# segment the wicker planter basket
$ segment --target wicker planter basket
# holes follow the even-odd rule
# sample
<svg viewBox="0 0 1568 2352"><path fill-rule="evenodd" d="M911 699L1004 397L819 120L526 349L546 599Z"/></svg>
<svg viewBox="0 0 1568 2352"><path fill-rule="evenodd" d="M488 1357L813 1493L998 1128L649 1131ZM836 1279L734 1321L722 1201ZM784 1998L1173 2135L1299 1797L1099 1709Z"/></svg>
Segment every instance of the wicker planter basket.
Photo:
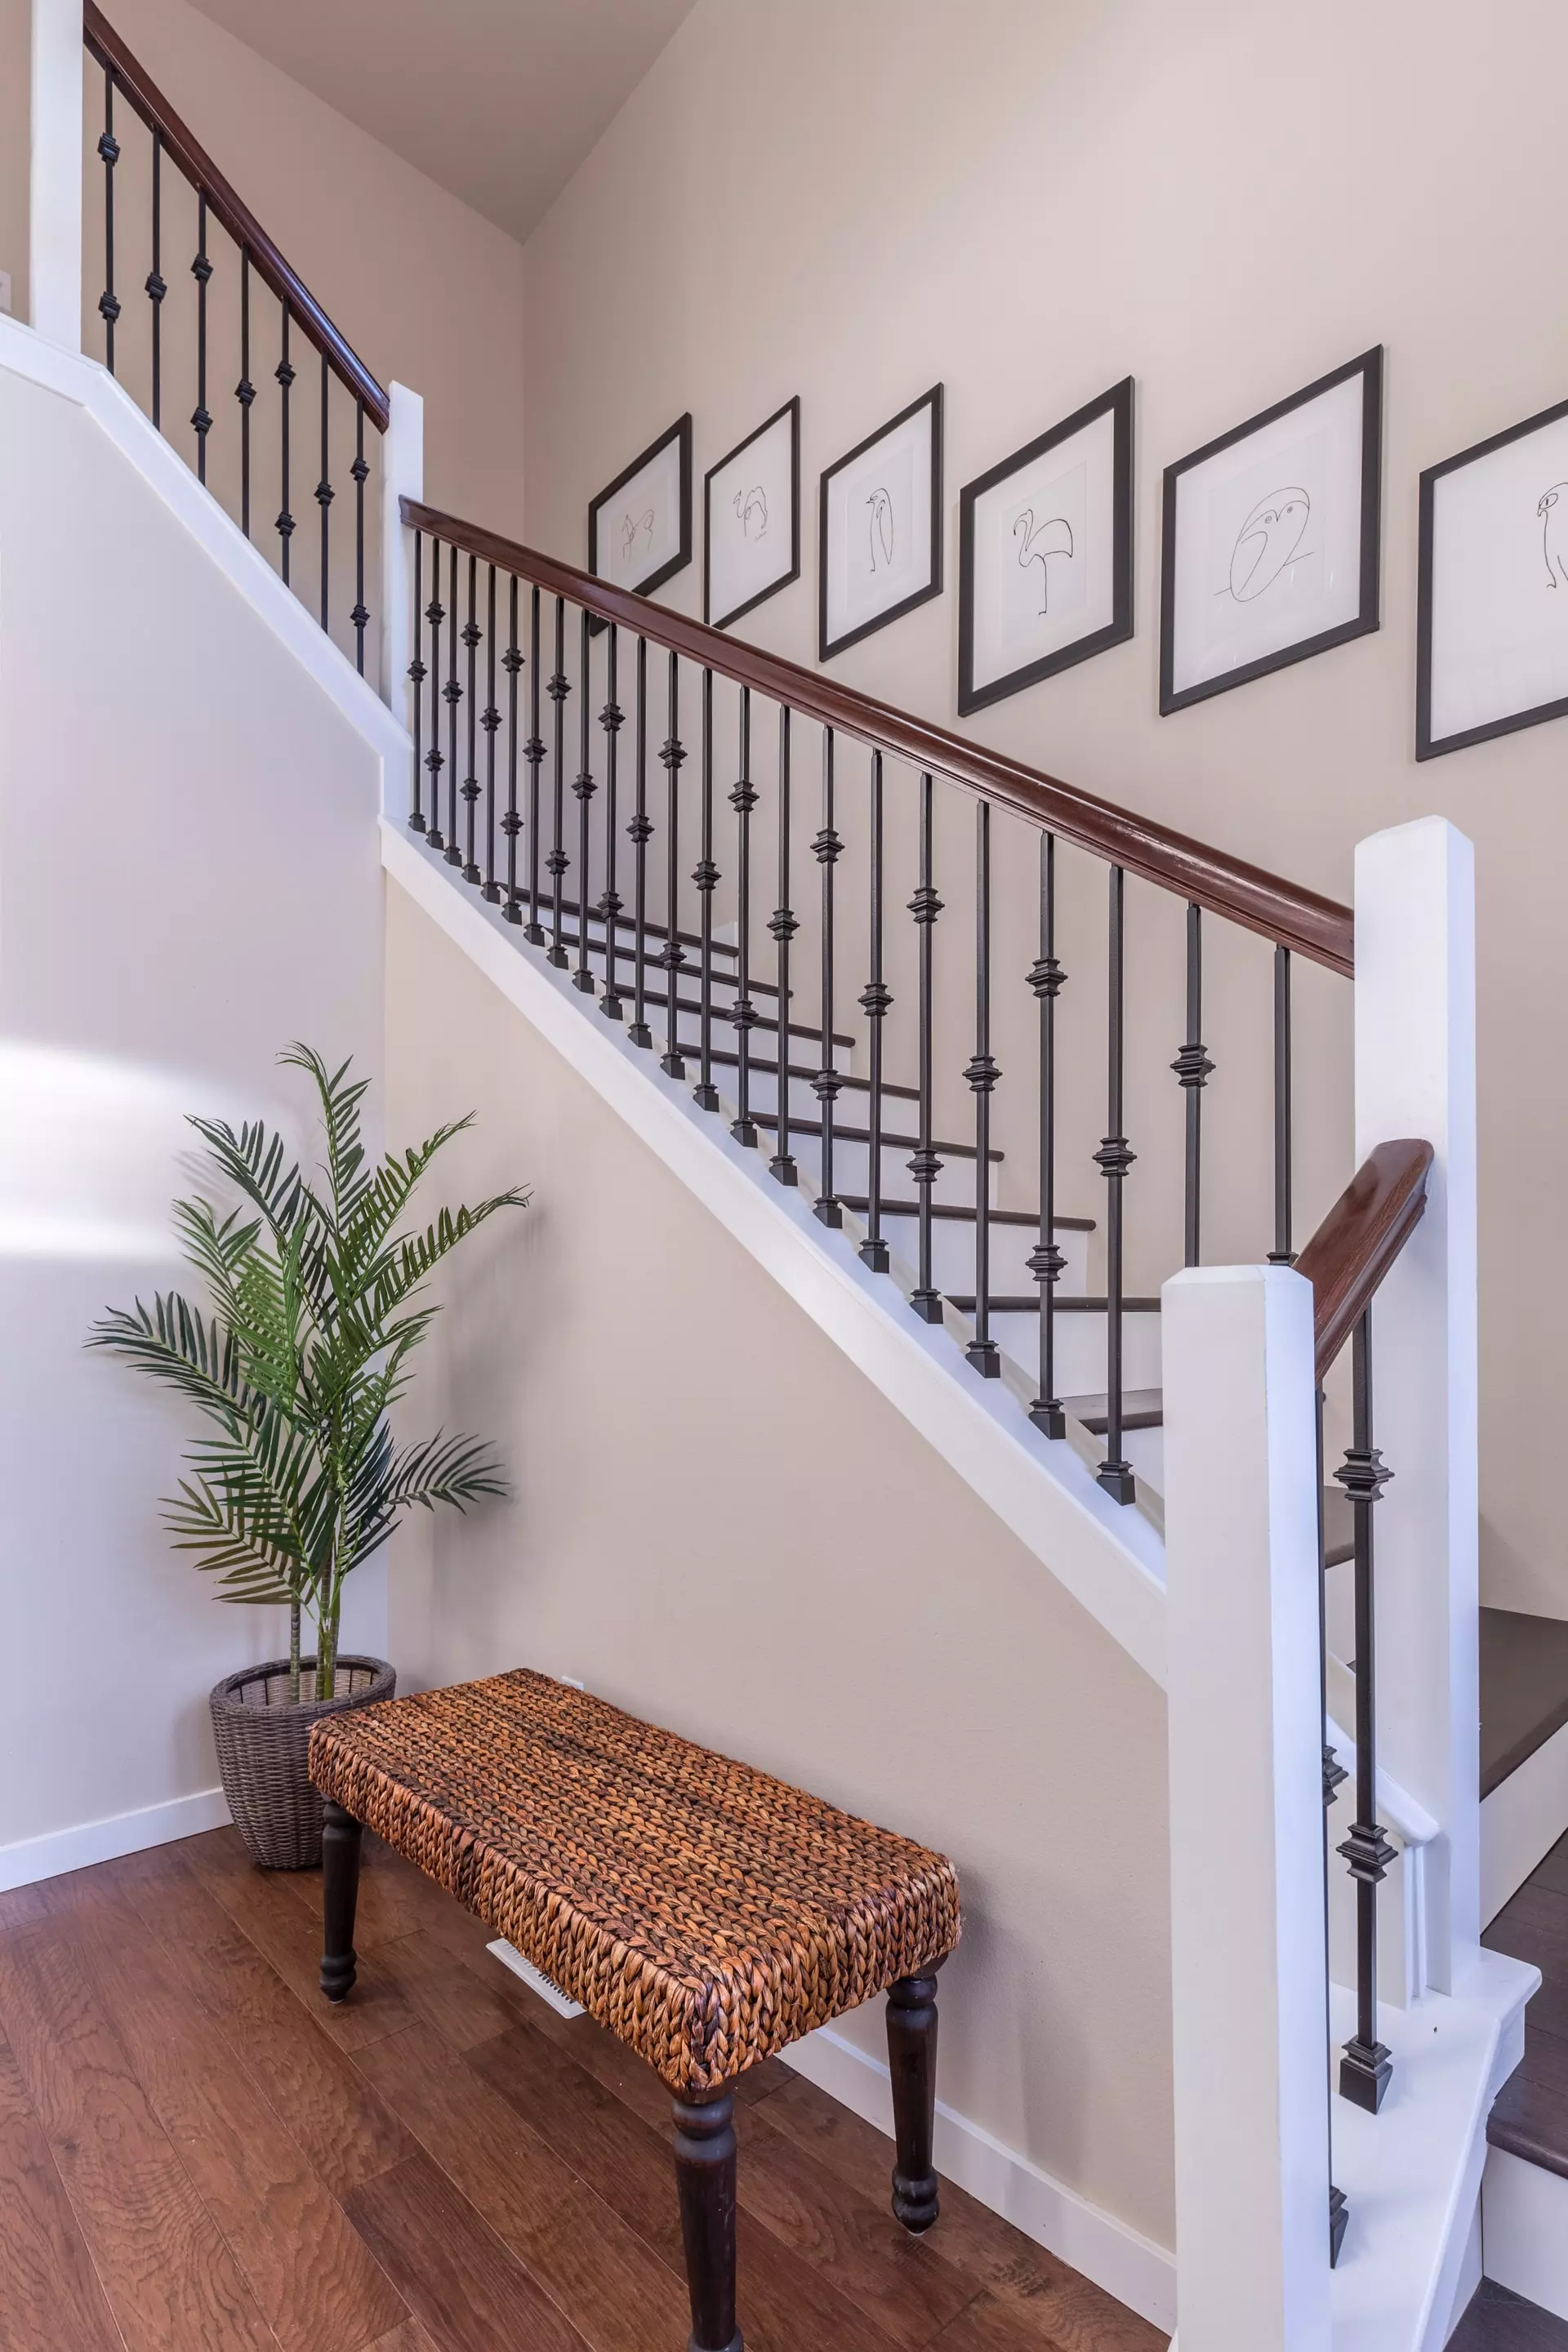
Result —
<svg viewBox="0 0 1568 2352"><path fill-rule="evenodd" d="M263 1868L300 1869L321 1864L323 1801L308 1778L307 1760L310 1728L319 1718L395 1696L396 1673L388 1663L370 1657L340 1655L336 1667L336 1696L319 1702L313 1698L314 1660L303 1662L300 1701L290 1702L289 1661L272 1661L228 1676L211 1692L210 1706L222 1783L240 1838L255 1864Z"/></svg>

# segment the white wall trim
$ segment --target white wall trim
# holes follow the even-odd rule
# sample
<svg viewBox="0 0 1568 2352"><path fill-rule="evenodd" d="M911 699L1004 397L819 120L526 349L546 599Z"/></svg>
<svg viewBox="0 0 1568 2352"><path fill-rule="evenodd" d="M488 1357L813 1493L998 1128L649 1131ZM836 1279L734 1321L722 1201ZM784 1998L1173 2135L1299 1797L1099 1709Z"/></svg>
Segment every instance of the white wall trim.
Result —
<svg viewBox="0 0 1568 2352"><path fill-rule="evenodd" d="M925 1325L847 1250L826 1247L807 1203L772 1181L720 1122L698 1110L688 1089L665 1076L625 1037L623 1025L599 1019L564 974L522 952L497 909L453 882L400 824L383 818L383 860L390 876L623 1118L1157 1684L1164 1677L1163 1547L1143 1515L1111 1503L1068 1445L1052 1447L1048 1464L1005 1383L966 1379L961 1357L944 1333Z"/></svg>
<svg viewBox="0 0 1568 2352"><path fill-rule="evenodd" d="M30 126L28 249L28 305L31 322L38 333L72 353L80 350L82 291L83 88L84 73L82 0L32 0L30 31Z"/></svg>
<svg viewBox="0 0 1568 2352"><path fill-rule="evenodd" d="M0 1846L0 1892L20 1887L134 1853L189 1837L229 1823L232 1815L222 1788L201 1790L161 1803Z"/></svg>
<svg viewBox="0 0 1568 2352"><path fill-rule="evenodd" d="M1480 1807L1481 1923L1488 1926L1568 1829L1568 1725L1563 1726L1487 1796Z"/></svg>
<svg viewBox="0 0 1568 2352"><path fill-rule="evenodd" d="M1176 2269L1174 2255L1064 2185L986 2130L938 2100L935 2155L939 2172L1152 2324L1168 2330L1175 2325ZM787 2065L892 2139L890 2076L887 2066L828 2027L816 2031L780 2053Z"/></svg>
<svg viewBox="0 0 1568 2352"><path fill-rule="evenodd" d="M1568 2180L1507 2150L1491 2147L1487 2152L1481 2199L1482 2263L1485 2275L1559 2319L1568 2319Z"/></svg>

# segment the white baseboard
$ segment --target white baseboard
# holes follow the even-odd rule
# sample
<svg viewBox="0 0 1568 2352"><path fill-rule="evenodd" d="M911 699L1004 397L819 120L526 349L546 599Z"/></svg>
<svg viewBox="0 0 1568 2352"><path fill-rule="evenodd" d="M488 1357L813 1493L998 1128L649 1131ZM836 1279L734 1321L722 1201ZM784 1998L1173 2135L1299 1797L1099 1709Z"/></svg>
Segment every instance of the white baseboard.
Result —
<svg viewBox="0 0 1568 2352"><path fill-rule="evenodd" d="M1167 2331L1175 2326L1176 2273L1173 2255L1072 2191L976 2124L938 2101L935 2157L938 2171L1150 2323ZM892 2126L889 2069L827 2027L807 2035L781 2053L785 2063L823 2091L891 2138Z"/></svg>
<svg viewBox="0 0 1568 2352"><path fill-rule="evenodd" d="M1487 1796L1480 1807L1481 1916L1483 1927L1491 1921L1568 1829L1568 1725L1564 1725Z"/></svg>
<svg viewBox="0 0 1568 2352"><path fill-rule="evenodd" d="M1482 2189L1482 2250L1484 2275L1559 2318L1568 2320L1568 2180L1495 2146L1489 2149Z"/></svg>
<svg viewBox="0 0 1568 2352"><path fill-rule="evenodd" d="M212 1788L155 1805L0 1846L0 1893L228 1824L232 1817L222 1788Z"/></svg>

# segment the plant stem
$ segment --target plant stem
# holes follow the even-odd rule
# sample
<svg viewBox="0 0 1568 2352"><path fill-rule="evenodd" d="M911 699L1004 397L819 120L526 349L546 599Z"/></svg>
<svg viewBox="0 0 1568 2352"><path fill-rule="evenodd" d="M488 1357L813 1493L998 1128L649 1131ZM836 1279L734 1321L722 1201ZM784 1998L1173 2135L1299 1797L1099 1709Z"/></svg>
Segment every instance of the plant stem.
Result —
<svg viewBox="0 0 1568 2352"><path fill-rule="evenodd" d="M318 1660L315 1694L318 1700L335 1697L335 1672L341 1606L341 1596L334 1582L318 1619Z"/></svg>
<svg viewBox="0 0 1568 2352"><path fill-rule="evenodd" d="M290 1686L289 1695L292 1702L299 1703L301 1694L301 1614L300 1599L297 1593L291 1598L289 1605L290 1623L290 1647L289 1657Z"/></svg>

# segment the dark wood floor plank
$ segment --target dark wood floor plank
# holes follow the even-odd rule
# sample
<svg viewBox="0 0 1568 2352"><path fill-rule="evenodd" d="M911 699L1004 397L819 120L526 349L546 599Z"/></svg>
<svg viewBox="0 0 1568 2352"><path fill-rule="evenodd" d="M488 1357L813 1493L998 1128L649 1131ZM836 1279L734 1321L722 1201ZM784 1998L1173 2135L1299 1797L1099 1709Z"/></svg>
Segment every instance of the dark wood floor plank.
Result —
<svg viewBox="0 0 1568 2352"><path fill-rule="evenodd" d="M584 2340L431 2158L420 2152L351 2192L346 2208L382 2265L389 2272L409 2306L442 2352L496 2352L500 2346L527 2347L527 2352L583 2352Z"/></svg>
<svg viewBox="0 0 1568 2352"><path fill-rule="evenodd" d="M500 1983L489 1983L429 1932L423 1930L381 1945L361 1963L363 1969L384 1972L411 2012L430 2025L456 2051L465 2051L500 2034L516 2021L518 2011L504 1998ZM491 1960L494 1978L504 1979L505 1971Z"/></svg>
<svg viewBox="0 0 1568 2352"><path fill-rule="evenodd" d="M8 2045L0 2041L0 2352L122 2352L122 2344L62 2181Z"/></svg>
<svg viewBox="0 0 1568 2352"><path fill-rule="evenodd" d="M1568 2352L1568 2324L1544 2312L1489 2281L1484 2281L1448 2344L1447 2352Z"/></svg>
<svg viewBox="0 0 1568 2352"><path fill-rule="evenodd" d="M97 1999L74 1935L61 1923L49 1920L0 1936L0 2019L129 2352L279 2351L276 2342L214 2221L154 2115Z"/></svg>
<svg viewBox="0 0 1568 2352"><path fill-rule="evenodd" d="M1541 1968L1544 1982L1528 2008L1531 2019L1546 2030L1568 2036L1568 1895L1558 1894L1532 1878L1518 1892L1486 1930L1482 1940L1487 1947Z"/></svg>
<svg viewBox="0 0 1568 2352"><path fill-rule="evenodd" d="M1551 1849L1531 1874L1530 1883L1562 1895L1568 1895L1568 1834Z"/></svg>
<svg viewBox="0 0 1568 2352"><path fill-rule="evenodd" d="M355 1950L363 1955L428 1927L436 1906L443 1906L463 1917L469 1916L457 1902L368 1831L363 1836L354 1933ZM320 1929L322 1917L322 1877L320 1870L278 1873L276 1882Z"/></svg>
<svg viewBox="0 0 1568 2352"><path fill-rule="evenodd" d="M430 2028L416 2025L366 2050L356 2062L418 2137L427 2152L597 2352L670 2352L689 2330L689 2317L683 2284L605 2200L554 2154L544 2136L470 2070L454 2068L449 2049Z"/></svg>
<svg viewBox="0 0 1568 2352"><path fill-rule="evenodd" d="M98 1994L159 2121L237 2258L257 2302L286 2352L361 2352L408 2316L405 2307L330 2193L199 2000L194 1999L129 1900L107 1886L78 1921L78 1933L94 1975Z"/></svg>
<svg viewBox="0 0 1568 2352"><path fill-rule="evenodd" d="M230 2047L261 2088L321 2179L337 2196L413 2154L414 2141L318 2021L313 2008L293 1993L184 1864L176 1849L167 1848L110 1866L150 1929L159 1937L185 1990L216 2018Z"/></svg>
<svg viewBox="0 0 1568 2352"><path fill-rule="evenodd" d="M410 2317L397 2329L382 2338L371 2348L371 2352L439 2352L430 2336L416 2319Z"/></svg>

